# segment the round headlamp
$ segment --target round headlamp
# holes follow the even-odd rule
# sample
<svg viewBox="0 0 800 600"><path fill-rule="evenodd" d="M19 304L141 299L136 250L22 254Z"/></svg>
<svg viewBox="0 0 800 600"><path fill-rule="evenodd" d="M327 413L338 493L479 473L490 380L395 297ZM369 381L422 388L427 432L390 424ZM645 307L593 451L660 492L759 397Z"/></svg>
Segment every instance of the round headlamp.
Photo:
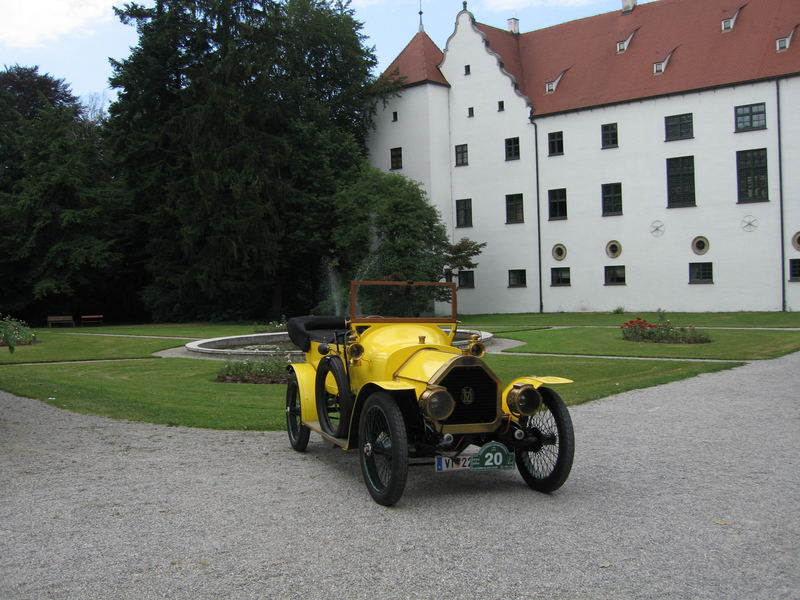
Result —
<svg viewBox="0 0 800 600"><path fill-rule="evenodd" d="M542 401L541 394L530 384L516 384L509 392L507 398L508 407L512 414L527 416L533 415L539 408Z"/></svg>
<svg viewBox="0 0 800 600"><path fill-rule="evenodd" d="M364 354L365 350L363 346L359 343L352 343L347 349L349 358L353 360L358 360L362 358Z"/></svg>
<svg viewBox="0 0 800 600"><path fill-rule="evenodd" d="M444 387L430 387L421 394L419 401L422 410L427 417L436 421L441 421L447 419L452 413L455 407L455 401L449 392Z"/></svg>

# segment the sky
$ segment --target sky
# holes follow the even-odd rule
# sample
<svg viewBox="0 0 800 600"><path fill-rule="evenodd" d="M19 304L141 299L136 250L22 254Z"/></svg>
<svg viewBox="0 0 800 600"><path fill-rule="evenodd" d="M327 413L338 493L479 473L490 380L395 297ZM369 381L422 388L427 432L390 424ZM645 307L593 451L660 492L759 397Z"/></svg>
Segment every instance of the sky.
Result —
<svg viewBox="0 0 800 600"><path fill-rule="evenodd" d="M134 26L120 24L113 11L113 6L122 6L124 0L0 0L0 68L14 65L39 66L39 73L47 73L70 84L74 94L86 102L92 101L106 103L115 96L107 82L112 73L108 58L125 59L138 41ZM468 7L478 22L506 29L508 17L520 19L520 31L526 32L585 17L621 9L621 0L468 0ZM363 23L362 33L368 36L367 44L373 47L379 61L378 72L385 69L418 31L420 16L420 0L351 0L357 19ZM442 50L453 31L456 15L462 8L462 0L422 0L422 19L426 33ZM152 4L147 0L138 0L144 4Z"/></svg>

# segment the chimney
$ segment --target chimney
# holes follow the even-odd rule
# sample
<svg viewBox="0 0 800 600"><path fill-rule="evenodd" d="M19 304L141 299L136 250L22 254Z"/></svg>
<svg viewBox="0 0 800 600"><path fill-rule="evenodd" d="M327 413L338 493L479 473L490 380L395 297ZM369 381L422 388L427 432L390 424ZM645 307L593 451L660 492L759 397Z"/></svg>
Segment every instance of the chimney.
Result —
<svg viewBox="0 0 800 600"><path fill-rule="evenodd" d="M519 34L519 18L510 18L507 20L508 26L508 31L514 34Z"/></svg>
<svg viewBox="0 0 800 600"><path fill-rule="evenodd" d="M622 13L625 14L631 13L637 5L637 0L622 0Z"/></svg>

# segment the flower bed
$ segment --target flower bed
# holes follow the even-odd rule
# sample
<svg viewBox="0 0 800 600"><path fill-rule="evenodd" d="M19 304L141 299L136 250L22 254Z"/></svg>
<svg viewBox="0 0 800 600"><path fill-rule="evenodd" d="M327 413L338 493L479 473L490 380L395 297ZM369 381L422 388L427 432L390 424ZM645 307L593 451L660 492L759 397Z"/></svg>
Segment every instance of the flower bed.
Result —
<svg viewBox="0 0 800 600"><path fill-rule="evenodd" d="M692 325L685 327L674 326L669 320L662 317L656 325L638 317L624 323L620 327L624 340L640 342L685 344L700 343L709 343L712 339L706 334L698 330Z"/></svg>
<svg viewBox="0 0 800 600"><path fill-rule="evenodd" d="M252 362L248 361L228 361L219 371L215 381L227 383L286 384L289 376L287 369L289 358L279 357L270 357L262 360Z"/></svg>

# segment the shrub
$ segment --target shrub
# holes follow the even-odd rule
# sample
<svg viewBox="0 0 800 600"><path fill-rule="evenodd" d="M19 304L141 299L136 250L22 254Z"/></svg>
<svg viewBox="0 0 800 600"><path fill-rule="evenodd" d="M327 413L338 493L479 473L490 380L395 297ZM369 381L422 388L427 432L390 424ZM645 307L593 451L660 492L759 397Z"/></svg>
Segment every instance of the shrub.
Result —
<svg viewBox="0 0 800 600"><path fill-rule="evenodd" d="M289 362L288 357L271 357L252 362L248 361L227 361L218 373L215 381L219 382L234 383L279 384L284 384L288 382L287 366Z"/></svg>
<svg viewBox="0 0 800 600"><path fill-rule="evenodd" d="M711 341L708 335L698 330L692 325L685 327L674 326L666 317L666 313L659 308L659 324L650 323L646 320L639 317L626 322L620 326L624 340L631 341L662 343L707 343Z"/></svg>
<svg viewBox="0 0 800 600"><path fill-rule="evenodd" d="M614 315L615 314L624 314L625 310L623 306L618 306L612 311Z"/></svg>
<svg viewBox="0 0 800 600"><path fill-rule="evenodd" d="M16 346L30 344L35 342L35 334L24 322L14 319L9 316L4 317L0 317L0 346L8 346L9 352L13 353Z"/></svg>

